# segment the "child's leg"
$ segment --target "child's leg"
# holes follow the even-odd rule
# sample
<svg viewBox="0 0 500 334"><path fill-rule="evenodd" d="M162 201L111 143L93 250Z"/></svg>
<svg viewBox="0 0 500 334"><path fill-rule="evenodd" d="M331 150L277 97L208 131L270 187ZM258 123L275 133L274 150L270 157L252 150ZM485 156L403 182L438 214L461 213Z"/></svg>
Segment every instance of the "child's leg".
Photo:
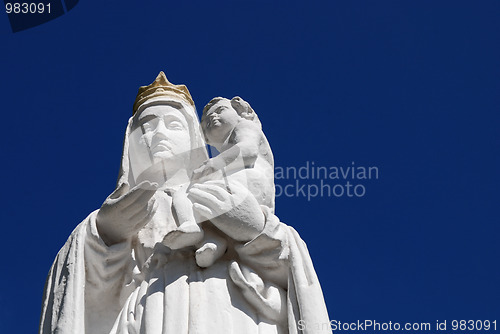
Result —
<svg viewBox="0 0 500 334"><path fill-rule="evenodd" d="M227 248L227 242L225 238L214 232L210 229L205 230L205 235L202 241L199 245L195 255L196 263L201 267L208 267L212 265L216 260L223 256Z"/></svg>
<svg viewBox="0 0 500 334"><path fill-rule="evenodd" d="M164 238L163 243L171 249L176 249L196 245L203 237L203 232L199 225L196 222L192 208L192 202L187 198L187 194L184 189L181 189L172 194L172 207L176 214L179 226L177 229L170 232Z"/></svg>

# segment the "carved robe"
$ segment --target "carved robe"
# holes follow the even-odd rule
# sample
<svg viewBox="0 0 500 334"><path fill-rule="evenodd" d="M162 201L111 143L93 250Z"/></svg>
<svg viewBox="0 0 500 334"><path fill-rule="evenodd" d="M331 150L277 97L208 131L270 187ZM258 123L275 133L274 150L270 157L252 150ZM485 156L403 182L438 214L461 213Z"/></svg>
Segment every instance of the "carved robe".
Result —
<svg viewBox="0 0 500 334"><path fill-rule="evenodd" d="M194 249L188 248L173 251L162 245L160 241L167 232L177 227L170 212L163 212L163 219L152 219L133 240L107 246L100 237L95 222L97 211L90 214L73 232L55 259L46 282L39 333L80 334L210 334L317 333L332 333L327 325L318 330L317 324L328 324L329 320L320 286L305 244L294 229L282 223L268 209L262 207L266 218L265 228L257 237L246 243L231 242L227 253L208 268L200 268L195 264ZM282 318L269 317L264 307L256 307L233 280L230 273L231 268L252 273L246 283L248 291L254 291L264 305L280 302L284 313ZM128 141L131 125L130 121L125 138L121 172L118 183L131 179L128 155ZM169 208L171 199L166 193L159 193L164 208ZM299 319L310 325L305 330L300 330L298 324ZM197 159L196 166L207 157L205 153ZM198 132L196 139L203 145Z"/></svg>

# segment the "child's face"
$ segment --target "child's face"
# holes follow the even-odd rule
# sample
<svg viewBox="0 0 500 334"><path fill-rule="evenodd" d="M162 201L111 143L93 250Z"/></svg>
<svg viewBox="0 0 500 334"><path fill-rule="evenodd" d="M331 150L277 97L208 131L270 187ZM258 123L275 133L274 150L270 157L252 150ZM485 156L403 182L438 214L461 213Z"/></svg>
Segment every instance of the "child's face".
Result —
<svg viewBox="0 0 500 334"><path fill-rule="evenodd" d="M230 131L233 130L236 125L239 121L240 117L234 109L230 106L230 101L222 100L213 106L202 116L201 125L209 144L224 141Z"/></svg>

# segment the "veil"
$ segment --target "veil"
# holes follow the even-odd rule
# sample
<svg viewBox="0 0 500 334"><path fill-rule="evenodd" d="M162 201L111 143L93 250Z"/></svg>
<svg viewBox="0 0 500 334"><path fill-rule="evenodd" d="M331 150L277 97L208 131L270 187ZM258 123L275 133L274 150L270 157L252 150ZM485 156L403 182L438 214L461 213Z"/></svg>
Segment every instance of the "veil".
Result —
<svg viewBox="0 0 500 334"><path fill-rule="evenodd" d="M189 162L186 168L188 175L195 169L208 159L208 155L205 141L200 130L199 120L194 106L190 105L179 99L167 96L150 99L140 106L135 115L129 119L125 133L121 163L120 169L117 182L117 189L124 183L128 183L131 187L136 184L136 180L130 159L130 155L134 154L130 149L130 140L136 140L133 138L134 126L134 122L140 113L149 106L165 104L171 104L182 105L178 109L184 116L188 125L191 142L189 154ZM144 165L148 165L148 161L143 161Z"/></svg>

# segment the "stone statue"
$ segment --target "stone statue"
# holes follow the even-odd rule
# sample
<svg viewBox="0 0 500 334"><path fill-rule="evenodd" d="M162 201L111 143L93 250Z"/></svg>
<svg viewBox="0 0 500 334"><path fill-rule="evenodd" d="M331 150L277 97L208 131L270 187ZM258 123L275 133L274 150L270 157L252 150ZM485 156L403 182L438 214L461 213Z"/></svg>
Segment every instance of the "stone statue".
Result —
<svg viewBox="0 0 500 334"><path fill-rule="evenodd" d="M104 202L100 209L93 212L75 229L57 256L47 277L39 333L84 334L133 334L233 333L237 334L278 333L330 333L329 320L320 286L305 244L294 229L280 222L274 214L273 156L257 115L247 102L238 97L232 99L214 98L204 109L200 128L193 101L185 85L172 85L161 71L152 85L140 87L126 131L121 166L116 189ZM205 141L221 153L215 157L208 159Z"/></svg>
<svg viewBox="0 0 500 334"><path fill-rule="evenodd" d="M247 188L260 205L265 205L274 212L274 166L272 153L257 115L247 102L238 97L231 100L218 97L211 100L204 109L201 124L206 142L219 150L221 154L211 159L206 160L201 167L194 171L191 179L193 184L208 180L208 176L212 179L224 180L226 188L230 191L230 186L242 186ZM172 196L172 203L181 223L178 229L168 233L163 242L172 249L177 249L193 245L203 240L198 246L195 256L197 264L201 267L208 267L227 250L225 238L219 237L214 234L207 240L203 239L204 234L197 224L196 219L192 213L192 203L187 197L187 192L179 191ZM225 225L225 220L220 221L211 211L196 204L205 214L200 220L212 220L219 229L231 235L235 225ZM235 234L234 239L247 238L243 235ZM196 188L190 193L196 197Z"/></svg>

